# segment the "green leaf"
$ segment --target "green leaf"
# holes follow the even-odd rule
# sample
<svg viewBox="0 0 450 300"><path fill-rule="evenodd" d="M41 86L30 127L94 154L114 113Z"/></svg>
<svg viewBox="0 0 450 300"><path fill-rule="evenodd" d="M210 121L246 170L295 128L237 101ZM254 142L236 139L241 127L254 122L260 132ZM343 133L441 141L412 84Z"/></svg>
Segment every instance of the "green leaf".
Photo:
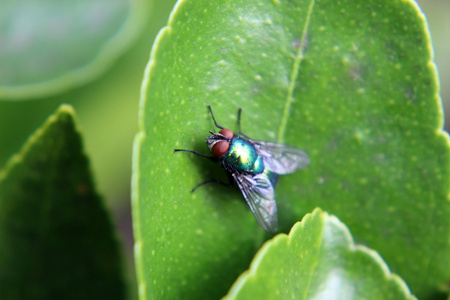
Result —
<svg viewBox="0 0 450 300"><path fill-rule="evenodd" d="M94 187L87 158L83 153L82 141L74 122L74 114L71 107L62 105L29 140L20 153L12 158L0 176L0 287L2 298L13 299L124 299L124 290L117 239L114 235L111 222Z"/></svg>
<svg viewBox="0 0 450 300"><path fill-rule="evenodd" d="M391 274L387 266L378 253L363 246L355 245L348 228L335 217L316 209L313 213L305 216L301 223L296 223L288 235L280 234L265 244L256 255L249 269L240 276L225 299L372 299L414 299L404 282L398 276Z"/></svg>
<svg viewBox="0 0 450 300"><path fill-rule="evenodd" d="M115 0L111 1L99 0L92 1L86 0L81 1L25 0L20 1L10 0L4 0L0 6L0 98L15 99L37 98L72 88L88 82L103 73L119 55L124 52L140 33L147 10L148 1L140 0L132 2L128 0Z"/></svg>
<svg viewBox="0 0 450 300"><path fill-rule="evenodd" d="M142 298L175 299L217 298L225 294L233 279L245 268L263 241L269 237L258 226L238 190L215 185L205 185L192 193L188 192L197 184L211 178L227 179L221 166L189 153L173 153L174 147L208 153L204 138L214 127L206 107L210 103L218 123L236 131L236 114L238 107L242 107L242 130L254 139L285 143L303 149L310 155L311 165L304 171L280 178L276 191L281 232L286 232L309 211L319 207L335 215L350 227L357 243L378 251L393 271L403 277L415 295L422 299L429 298L445 285L450 276L449 142L447 134L442 132L442 111L429 36L424 18L416 4L410 1L289 1L245 1L205 2L181 0L171 16L168 27L162 30L153 50L142 91L140 130L135 143L133 207L138 275Z"/></svg>

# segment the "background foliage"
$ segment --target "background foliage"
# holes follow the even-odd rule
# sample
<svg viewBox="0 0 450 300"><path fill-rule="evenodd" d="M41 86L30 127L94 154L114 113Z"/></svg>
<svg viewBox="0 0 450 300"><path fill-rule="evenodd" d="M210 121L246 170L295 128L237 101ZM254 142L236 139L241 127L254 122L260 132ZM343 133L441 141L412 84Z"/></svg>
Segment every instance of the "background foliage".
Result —
<svg viewBox="0 0 450 300"><path fill-rule="evenodd" d="M83 144L75 123L73 111L69 106L63 104L30 138L19 153L12 158L0 175L0 293L1 299L87 299L96 298L123 299L125 294L119 247L110 218L95 188L89 168L89 162L83 151Z"/></svg>

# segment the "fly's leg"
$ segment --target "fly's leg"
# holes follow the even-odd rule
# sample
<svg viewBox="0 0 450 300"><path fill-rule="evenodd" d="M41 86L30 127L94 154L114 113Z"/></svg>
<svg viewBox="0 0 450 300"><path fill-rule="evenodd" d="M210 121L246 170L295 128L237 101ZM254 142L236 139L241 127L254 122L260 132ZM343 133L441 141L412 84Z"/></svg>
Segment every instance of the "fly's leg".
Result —
<svg viewBox="0 0 450 300"><path fill-rule="evenodd" d="M239 135L243 136L244 137L249 140L251 140L251 138L249 137L241 131L241 116L242 108L239 108L238 113L238 118L237 122L238 122Z"/></svg>
<svg viewBox="0 0 450 300"><path fill-rule="evenodd" d="M216 127L222 129L224 129L224 127L220 126L216 121L215 119L210 105L206 106L208 107L212 118L214 122Z"/></svg>
<svg viewBox="0 0 450 300"><path fill-rule="evenodd" d="M206 184L210 183L214 183L222 185L228 187L233 187L234 183L233 179L230 173L228 172L227 171L229 182L229 183L224 182L216 179L210 179L199 184L194 187L191 191L191 193L193 192L199 187ZM209 156L199 152L191 150L181 149L174 149L174 152L178 152L180 151L192 153L197 155L208 159L217 163L220 159L214 156Z"/></svg>
<svg viewBox="0 0 450 300"><path fill-rule="evenodd" d="M180 151L192 153L197 155L208 159L212 161L217 162L219 161L219 158L214 156L209 156L199 152L191 150L181 149L174 149L174 152L178 152Z"/></svg>
<svg viewBox="0 0 450 300"><path fill-rule="evenodd" d="M199 187L206 184L210 183L214 183L222 185L230 188L234 186L234 181L230 173L228 173L228 175L229 183L224 182L216 179L210 179L201 183L200 183L194 187L191 191L192 194L198 187Z"/></svg>

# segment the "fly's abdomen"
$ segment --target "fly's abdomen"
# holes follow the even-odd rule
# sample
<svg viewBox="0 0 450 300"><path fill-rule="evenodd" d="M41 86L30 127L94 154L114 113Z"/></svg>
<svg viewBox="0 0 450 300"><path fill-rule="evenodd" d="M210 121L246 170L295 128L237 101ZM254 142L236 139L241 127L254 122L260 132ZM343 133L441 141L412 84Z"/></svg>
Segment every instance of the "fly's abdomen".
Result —
<svg viewBox="0 0 450 300"><path fill-rule="evenodd" d="M272 185L274 188L278 180L278 176L277 174L272 172L267 169L265 169L264 172L272 184Z"/></svg>
<svg viewBox="0 0 450 300"><path fill-rule="evenodd" d="M233 139L228 152L223 159L228 165L232 167L236 170L243 172L248 172L256 174L260 173L264 171L264 165L262 157L259 156L255 148L251 144L240 138L238 137Z"/></svg>

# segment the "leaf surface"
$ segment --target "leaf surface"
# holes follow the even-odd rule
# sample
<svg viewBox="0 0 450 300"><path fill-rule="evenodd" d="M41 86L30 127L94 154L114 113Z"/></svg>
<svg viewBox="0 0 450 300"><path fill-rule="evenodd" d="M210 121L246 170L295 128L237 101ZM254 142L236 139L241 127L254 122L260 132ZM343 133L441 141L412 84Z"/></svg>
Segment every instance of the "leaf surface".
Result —
<svg viewBox="0 0 450 300"><path fill-rule="evenodd" d="M447 134L442 132L443 120L436 73L429 36L423 15L413 1L300 1L272 1L234 1L216 2L180 1L171 16L168 26L162 30L154 47L142 91L140 130L135 143L134 176L134 220L138 274L143 298L216 298L222 296L235 277L245 268L263 241L269 237L258 226L238 190L211 184L189 192L197 184L211 178L227 179L221 166L189 153L173 153L174 147L208 153L204 138L215 128L205 105L211 104L218 123L237 132L236 115L238 107L242 107L242 130L254 139L284 143L306 150L312 162L306 170L281 178L275 190L279 209L280 231L286 232L308 212L318 207L335 215L349 227L357 242L378 251L393 271L401 276L420 299L428 299L450 279L449 234L450 230L449 179L449 146Z"/></svg>

